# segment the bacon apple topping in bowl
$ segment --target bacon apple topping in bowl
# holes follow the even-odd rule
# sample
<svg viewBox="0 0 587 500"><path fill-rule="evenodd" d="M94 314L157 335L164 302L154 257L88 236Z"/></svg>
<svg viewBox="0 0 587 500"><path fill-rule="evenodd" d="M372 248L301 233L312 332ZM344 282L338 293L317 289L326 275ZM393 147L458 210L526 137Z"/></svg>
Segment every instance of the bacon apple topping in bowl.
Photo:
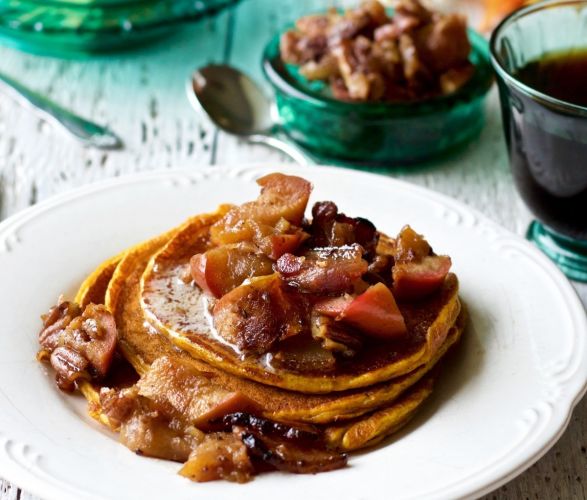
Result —
<svg viewBox="0 0 587 500"><path fill-rule="evenodd" d="M465 85L476 70L469 60L471 45L468 38L466 18L458 14L443 14L427 9L417 0L400 0L391 15L378 0L366 0L358 7L341 13L334 8L324 14L308 15L297 20L295 28L284 33L280 41L280 52L284 62L298 66L301 75L311 81L326 81L334 98L346 101L366 102L383 101L392 102L416 100L453 93Z"/></svg>

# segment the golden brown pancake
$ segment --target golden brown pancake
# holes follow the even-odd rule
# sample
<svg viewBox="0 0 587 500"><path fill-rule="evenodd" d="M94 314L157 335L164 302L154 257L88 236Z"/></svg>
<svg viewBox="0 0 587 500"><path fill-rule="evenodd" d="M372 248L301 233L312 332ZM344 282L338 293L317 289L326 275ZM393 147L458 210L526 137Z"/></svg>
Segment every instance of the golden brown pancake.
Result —
<svg viewBox="0 0 587 500"><path fill-rule="evenodd" d="M229 390L242 392L259 404L263 409L263 416L275 420L287 422L297 421L315 423L326 423L358 416L390 403L428 372L452 344L458 340L463 327L460 323L452 329L446 340L427 364L422 365L412 372L392 380L374 385L366 389L357 389L328 394L303 394L277 388L233 375L193 357L173 345L150 324L145 316L139 300L139 280L152 255L162 247L170 233L139 245L128 251L119 264L108 288L106 304L114 315L119 333L119 344L126 357L140 374L145 374L151 363L161 356L177 357L188 362L196 369L213 375L219 384Z"/></svg>
<svg viewBox="0 0 587 500"><path fill-rule="evenodd" d="M458 295L458 280L454 274L449 274L441 289L431 297L417 302L399 304L410 334L410 341L401 345L389 343L385 349L379 344L366 349L350 360L337 362L335 371L329 372L302 372L271 365L271 353L260 358L243 356L219 337L212 327L203 291L193 283L187 283L181 278L185 275L190 257L209 248L209 229L211 224L221 217L219 213L193 218L176 232L167 244L152 257L141 280L141 300L147 319L176 345L194 357L234 375L284 389L310 393L327 393L369 386L407 374L432 361L445 341L460 312L461 307Z"/></svg>
<svg viewBox="0 0 587 500"><path fill-rule="evenodd" d="M465 325L465 316L461 314L442 345L431 360L414 371L391 381L380 383L366 389L358 389L324 395L294 393L233 376L195 359L174 347L168 340L145 323L144 315L138 300L139 280L152 254L160 249L178 230L173 230L154 239L143 243L105 262L83 282L75 299L83 304L107 302L112 309L119 325L121 347L127 358L141 374L146 374L151 363L163 355L189 364L194 370L204 372L207 379L212 374L217 382L227 389L243 391L264 408L263 415L271 419L293 423L319 423L330 447L345 451L355 450L373 445L395 432L408 422L431 392L434 378L431 369L450 347L458 340ZM83 381L80 388L89 403L89 414L105 425L110 426L108 419L101 411L98 389L88 382Z"/></svg>

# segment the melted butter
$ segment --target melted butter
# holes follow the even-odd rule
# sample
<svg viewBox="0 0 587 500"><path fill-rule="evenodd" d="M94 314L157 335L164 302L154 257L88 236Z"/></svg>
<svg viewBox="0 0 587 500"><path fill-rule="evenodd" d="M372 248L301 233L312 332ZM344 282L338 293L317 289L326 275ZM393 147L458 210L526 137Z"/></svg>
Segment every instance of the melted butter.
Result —
<svg viewBox="0 0 587 500"><path fill-rule="evenodd" d="M178 265L174 267L164 268L154 265L152 278L145 283L142 299L147 306L147 312L154 316L162 323L166 325L179 334L203 336L229 347L238 355L242 354L239 349L220 336L215 328L211 312L214 304L214 299L209 297L193 282L186 283L183 278L185 271L185 265Z"/></svg>

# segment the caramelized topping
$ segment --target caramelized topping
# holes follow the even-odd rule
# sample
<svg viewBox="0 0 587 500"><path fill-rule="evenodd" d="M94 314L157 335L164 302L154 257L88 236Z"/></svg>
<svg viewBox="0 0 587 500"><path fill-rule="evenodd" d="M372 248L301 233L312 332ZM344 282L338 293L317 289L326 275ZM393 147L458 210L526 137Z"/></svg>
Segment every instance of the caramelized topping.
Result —
<svg viewBox="0 0 587 500"><path fill-rule="evenodd" d="M52 366L56 372L56 383L62 390L71 391L75 386L74 382L80 378L101 378L105 377L112 360L116 346L117 335L115 322L111 314L101 305L90 304L82 311L76 304L62 301L42 317L44 327L39 335L39 342L42 348L37 355L40 360L49 359Z"/></svg>
<svg viewBox="0 0 587 500"><path fill-rule="evenodd" d="M357 8L340 13L333 8L325 14L306 16L298 20L294 29L283 34L280 41L281 58L285 63L299 66L299 71L307 80L321 80L327 82L334 97L345 101L406 101L427 98L456 91L471 78L474 68L468 59L471 47L468 37L465 17L457 14L442 14L428 10L417 0L399 0L392 16L388 16L380 2L373 0L366 0Z"/></svg>
<svg viewBox="0 0 587 500"><path fill-rule="evenodd" d="M220 336L243 352L260 354L269 351L275 343L288 337L299 334L308 329L306 306L303 299L293 297L285 287L277 274L252 279L250 283L241 285L218 300L213 311L215 328Z"/></svg>
<svg viewBox="0 0 587 500"><path fill-rule="evenodd" d="M311 184L302 178L275 173L265 176L256 182L261 186L261 194L258 199L233 208L219 221L213 225L210 231L213 243L219 245L244 241L252 241L255 236L255 225L262 225L275 226L282 218L296 226L300 226L302 221L311 190Z"/></svg>
<svg viewBox="0 0 587 500"><path fill-rule="evenodd" d="M363 218L352 218L338 212L338 207L332 202L319 202L314 205L312 209L312 218L311 230L312 238L311 243L313 247L336 247L355 244L356 243L362 246L367 259L375 254L375 251L379 237L375 227L371 222Z"/></svg>
<svg viewBox="0 0 587 500"><path fill-rule="evenodd" d="M340 213L336 204L329 201L318 202L313 205L311 222L304 221L303 217L310 191L310 184L297 177L273 174L258 180L262 188L259 199L233 208L211 228L212 241L218 246L191 258L191 273L197 285L218 300L213 307L214 326L219 336L244 354L258 356L272 351L271 362L283 367L331 370L337 359L333 356L352 357L363 348L362 335L385 341L405 336L408 331L393 294L403 300L417 300L436 291L442 284L450 267L450 258L435 256L426 239L405 225L395 240L383 239L369 220ZM429 26L433 15L417 2L403 3L391 26L400 34ZM379 19L378 8L369 8L357 14L347 28L338 27L337 36L342 36L346 29L375 29L374 20ZM307 18L302 24L306 30L320 30L320 18ZM376 31L376 37L385 38L384 31ZM287 340L292 337L309 334L299 340Z"/></svg>
<svg viewBox="0 0 587 500"><path fill-rule="evenodd" d="M326 294L334 294L352 291L354 283L367 271L368 264L363 258L363 248L356 243L349 246L317 248L306 252L301 256L297 257L291 254L285 254L277 262L275 267L281 278L288 284L303 293Z"/></svg>
<svg viewBox="0 0 587 500"><path fill-rule="evenodd" d="M257 433L259 435L296 442L300 444L314 445L322 440L322 435L313 427L308 425L304 429L276 422L259 417L249 413L241 412L226 415L222 420L222 424L225 430L230 430L236 427Z"/></svg>
<svg viewBox="0 0 587 500"><path fill-rule="evenodd" d="M272 261L258 250L253 244L243 242L237 244L225 245L211 249L202 254L194 255L190 261L191 274L194 280L203 290L216 297L221 297L241 284L245 279L272 273Z"/></svg>
<svg viewBox="0 0 587 500"><path fill-rule="evenodd" d="M396 264L392 267L393 291L398 298L406 300L416 300L427 296L438 290L444 281L451 267L451 259L447 256L436 256L423 236L418 234L409 226L405 226L400 232L396 240L395 258Z"/></svg>
<svg viewBox="0 0 587 500"><path fill-rule="evenodd" d="M353 326L365 334L371 337L382 340L389 340L404 336L408 332L402 315L396 303L392 293L383 283L379 283L368 288L365 292L358 296L351 302L337 319L347 323Z"/></svg>
<svg viewBox="0 0 587 500"><path fill-rule="evenodd" d="M396 239L395 258L395 262L402 262L419 261L424 257L432 254L432 250L430 246L423 236L417 233L408 225L402 228Z"/></svg>
<svg viewBox="0 0 587 500"><path fill-rule="evenodd" d="M301 474L326 472L344 467L347 463L347 455L329 451L323 448L310 448L279 440L268 437L260 437L255 431L245 431L241 433L241 440L247 448L251 456L278 470Z"/></svg>
<svg viewBox="0 0 587 500"><path fill-rule="evenodd" d="M143 402L144 406L139 403L136 409L120 427L120 442L131 450L140 455L182 462L188 459L192 450L197 444L198 438L184 432L180 424L171 420L156 410L150 408L148 402Z"/></svg>
<svg viewBox="0 0 587 500"><path fill-rule="evenodd" d="M363 342L360 335L347 325L342 324L327 316L319 314L313 314L311 323L312 325L312 335L316 340L320 340L324 349L338 353L348 358L353 356L362 348Z"/></svg>
<svg viewBox="0 0 587 500"><path fill-rule="evenodd" d="M210 433L204 439L193 451L179 473L184 476L198 482L204 482L223 479L233 482L244 483L250 481L255 473L248 451L240 436L226 433Z"/></svg>
<svg viewBox="0 0 587 500"><path fill-rule="evenodd" d="M288 339L276 346L277 352L270 357L269 365L299 372L327 373L333 371L336 365L336 359L332 351L323 348L322 342L307 336L299 336Z"/></svg>
<svg viewBox="0 0 587 500"><path fill-rule="evenodd" d="M189 364L178 359L171 359L167 357L161 357L154 362L148 371L137 383L138 394L151 400L168 414L180 416L185 422L202 430L208 430L212 422L223 417L228 414L241 411L258 411L258 405L243 393L228 391L217 383L212 374L196 370Z"/></svg>
<svg viewBox="0 0 587 500"><path fill-rule="evenodd" d="M269 369L277 367L322 375L334 371L340 358L352 358L368 345L400 338L407 334L406 324L393 296L412 301L434 292L441 286L451 265L449 257L435 255L426 240L406 225L395 240L384 239L367 219L347 217L330 201L314 204L311 223L303 219L311 188L303 178L274 174L259 179L262 190L258 200L231 209L211 230L211 247L191 258L188 277L175 272L183 291L196 284L211 296L213 322L218 336L243 354L259 356ZM90 401L90 414L118 432L122 443L138 454L184 462L180 474L196 481L226 480L246 483L259 471L273 469L298 473L318 473L346 466L347 456L329 449L322 427L271 421L261 417L263 408L242 390L228 390L218 382L218 375L205 371L188 357L174 356L156 358L138 380L111 376L121 372L111 366L117 343L117 331L113 315L102 305L89 304L82 310L76 303L60 301L43 318L38 359L49 360L56 373L57 385L64 390L73 390L77 384ZM382 7L370 2L330 33L335 38L366 35L387 19ZM415 0L399 10L396 29L409 31L426 24L425 11ZM305 30L321 30L322 17L307 19ZM112 385L90 398L95 382Z"/></svg>

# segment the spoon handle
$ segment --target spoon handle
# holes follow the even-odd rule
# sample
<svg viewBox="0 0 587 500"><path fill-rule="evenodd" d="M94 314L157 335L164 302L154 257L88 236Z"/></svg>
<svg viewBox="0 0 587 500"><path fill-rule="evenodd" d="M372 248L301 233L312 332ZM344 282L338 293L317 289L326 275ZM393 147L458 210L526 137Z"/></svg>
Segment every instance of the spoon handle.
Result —
<svg viewBox="0 0 587 500"><path fill-rule="evenodd" d="M254 134L246 138L251 142L264 144L275 149L279 150L291 158L297 163L302 166L306 166L314 164L315 162L305 154L297 147L290 143L273 135Z"/></svg>
<svg viewBox="0 0 587 500"><path fill-rule="evenodd" d="M33 91L4 74L0 73L0 79L11 92L12 95L19 100L27 103L40 112L49 120L60 125L83 143L88 146L101 149L118 149L122 147L123 143L121 139L105 127L96 124L80 117L65 109L41 95Z"/></svg>

